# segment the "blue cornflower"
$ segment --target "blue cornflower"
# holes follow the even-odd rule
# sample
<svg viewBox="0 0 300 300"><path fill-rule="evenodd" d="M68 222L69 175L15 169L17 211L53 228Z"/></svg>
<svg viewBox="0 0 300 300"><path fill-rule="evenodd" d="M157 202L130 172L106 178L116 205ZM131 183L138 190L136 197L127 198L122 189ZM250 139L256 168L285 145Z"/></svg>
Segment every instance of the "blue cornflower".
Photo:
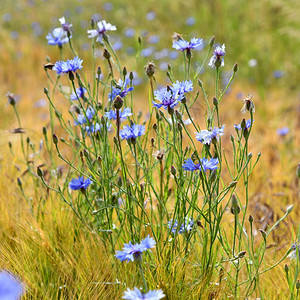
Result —
<svg viewBox="0 0 300 300"><path fill-rule="evenodd" d="M48 33L48 35L46 37L47 40L49 45L56 45L60 47L62 47L62 45L69 42L69 37L68 39L67 33L64 29L60 27L61 28L56 28L51 32L53 33Z"/></svg>
<svg viewBox="0 0 300 300"><path fill-rule="evenodd" d="M291 249L293 250L289 253L288 258L289 256L290 260L295 260L297 258L297 254L300 258L300 244L297 245L297 243L293 243Z"/></svg>
<svg viewBox="0 0 300 300"><path fill-rule="evenodd" d="M88 107L85 114L79 114L77 117L77 121L74 122L75 125L84 125L82 124L87 123L87 120L88 119L90 122L91 120L95 114L95 110L91 107ZM86 120L86 116L87 118Z"/></svg>
<svg viewBox="0 0 300 300"><path fill-rule="evenodd" d="M208 144L209 145L215 138L215 140L219 140L219 136L225 135L224 134L224 125L220 128L216 128L216 127L212 130L211 131L207 130L202 130L198 133L196 133L196 140L197 140L204 144Z"/></svg>
<svg viewBox="0 0 300 300"><path fill-rule="evenodd" d="M189 50L198 48L203 47L203 40L200 38L193 38L192 37L191 42L186 41L182 39L176 40L178 41L173 42L173 46L171 46L177 50L185 51L183 50L191 51Z"/></svg>
<svg viewBox="0 0 300 300"><path fill-rule="evenodd" d="M280 136L284 136L288 134L289 132L289 128L288 127L285 127L277 129L277 134Z"/></svg>
<svg viewBox="0 0 300 300"><path fill-rule="evenodd" d="M145 132L145 126L143 125L134 124L130 127L129 125L124 126L122 130L120 132L120 137L123 139L130 140L128 139L134 140L139 136L143 135Z"/></svg>
<svg viewBox="0 0 300 300"><path fill-rule="evenodd" d="M92 134L90 133L95 133L101 131L104 127L105 125L107 129L107 131L111 131L112 125L110 124L103 125L103 124L96 123L94 126L93 124L90 126L86 126L85 129L88 135Z"/></svg>
<svg viewBox="0 0 300 300"><path fill-rule="evenodd" d="M189 92L193 91L193 82L191 80L187 80L182 82L179 82L177 79L176 83L173 84L173 87L178 90L180 94L188 93Z"/></svg>
<svg viewBox="0 0 300 300"><path fill-rule="evenodd" d="M123 112L122 110L119 111L120 115L120 120L123 121L121 120L126 120L126 118L132 115L131 109L129 108L124 108ZM106 117L110 120L116 120L117 117L116 110L110 110L110 111L105 113L105 117Z"/></svg>
<svg viewBox="0 0 300 300"><path fill-rule="evenodd" d="M122 98L126 96L129 92L133 91L134 88L132 87L128 87L130 84L130 79L128 78L126 78L124 82L120 79L118 82L118 86L116 87L114 87L113 85L111 93L109 93L108 98L109 96L109 101L115 100L116 96L120 96Z"/></svg>
<svg viewBox="0 0 300 300"><path fill-rule="evenodd" d="M150 291L144 294L137 288L135 286L134 290L130 290L129 288L124 292L123 299L132 300L159 300L165 297L165 296L162 290L148 290Z"/></svg>
<svg viewBox="0 0 300 300"><path fill-rule="evenodd" d="M250 119L246 121L246 124L245 129L249 129L251 126L251 119ZM241 124L235 124L234 126L237 130L241 130ZM254 120L253 121L254 123Z"/></svg>
<svg viewBox="0 0 300 300"><path fill-rule="evenodd" d="M218 158L212 158L209 160L205 158L200 159L200 163L196 164L190 158L188 159L187 159L183 165L183 169L187 171L191 171L202 170L205 172L207 171L205 170L215 170L219 167L217 166L219 162Z"/></svg>
<svg viewBox="0 0 300 300"><path fill-rule="evenodd" d="M65 17L61 17L59 20L59 21L61 24L63 30L67 32L70 32L70 30L73 25L65 21Z"/></svg>
<svg viewBox="0 0 300 300"><path fill-rule="evenodd" d="M83 87L78 87L80 88L76 88L76 92L78 96L78 97L83 99L85 94L86 92L87 94L87 90ZM76 95L74 91L70 96L70 99L74 101L74 100L78 100L77 96Z"/></svg>
<svg viewBox="0 0 300 300"><path fill-rule="evenodd" d="M101 43L103 38L103 36L106 32L107 31L114 31L117 29L116 26L112 25L113 24L108 23L104 20L97 22L97 29L88 30L87 33L89 34L88 37L89 38L93 38L97 36L97 37L96 41Z"/></svg>
<svg viewBox="0 0 300 300"><path fill-rule="evenodd" d="M153 102L154 107L159 108L163 107L166 109L172 108L173 109L184 97L184 96L180 91L179 89L171 86L168 86L154 92L155 99L159 101L161 103Z"/></svg>
<svg viewBox="0 0 300 300"><path fill-rule="evenodd" d="M130 241L128 244L124 244L123 251L116 251L116 253L115 257L121 261L126 261L127 259L127 262L136 260L140 260L143 252L149 249L154 247L156 244L155 240L148 235L146 238L139 243L133 245Z"/></svg>
<svg viewBox="0 0 300 300"><path fill-rule="evenodd" d="M89 178L85 179L85 181L83 175L81 178L80 176L77 178L72 179L69 183L69 188L73 190L86 190L88 187L92 182Z"/></svg>
<svg viewBox="0 0 300 300"><path fill-rule="evenodd" d="M216 47L213 53L213 56L212 56L208 65L211 67L216 67L218 68L224 66L224 57L226 53L225 50L225 45L224 43L221 47L219 46Z"/></svg>
<svg viewBox="0 0 300 300"><path fill-rule="evenodd" d="M83 60L82 60L77 56L72 59L73 60L68 59L67 61L60 61L56 62L53 68L57 73L58 75L62 73L66 73L75 72L78 70L82 69L82 65Z"/></svg>
<svg viewBox="0 0 300 300"><path fill-rule="evenodd" d="M5 271L1 271L0 274L0 299L5 300L15 300L20 299L20 298L24 292L24 288L21 282L17 280L17 279L7 272Z"/></svg>
<svg viewBox="0 0 300 300"><path fill-rule="evenodd" d="M177 230L179 234L183 234L182 233L191 231L194 225L194 220L191 218L187 216L186 217L184 223L178 228L178 221L176 220L171 220L168 222L168 226L172 233L175 234Z"/></svg>

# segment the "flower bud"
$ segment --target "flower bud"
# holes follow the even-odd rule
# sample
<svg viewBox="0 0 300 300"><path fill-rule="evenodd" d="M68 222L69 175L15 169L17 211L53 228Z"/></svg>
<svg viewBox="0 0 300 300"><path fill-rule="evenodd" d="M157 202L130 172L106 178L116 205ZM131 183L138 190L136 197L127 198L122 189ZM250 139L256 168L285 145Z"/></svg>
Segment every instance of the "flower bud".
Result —
<svg viewBox="0 0 300 300"><path fill-rule="evenodd" d="M20 188L22 188L22 182L20 178L18 176L17 179L17 183Z"/></svg>
<svg viewBox="0 0 300 300"><path fill-rule="evenodd" d="M175 110L175 115L178 120L182 120L182 114L177 110Z"/></svg>
<svg viewBox="0 0 300 300"><path fill-rule="evenodd" d="M253 223L254 219L252 215L249 215L249 219L248 219L250 223Z"/></svg>
<svg viewBox="0 0 300 300"><path fill-rule="evenodd" d="M131 81L135 78L134 77L133 72L130 72L129 75L130 82Z"/></svg>
<svg viewBox="0 0 300 300"><path fill-rule="evenodd" d="M89 157L89 153L87 149L84 149L83 152L84 155L87 159Z"/></svg>
<svg viewBox="0 0 300 300"><path fill-rule="evenodd" d="M168 110L167 108L169 114L172 115L174 114L174 109L172 107L168 106Z"/></svg>
<svg viewBox="0 0 300 300"><path fill-rule="evenodd" d="M287 207L287 214L291 213L293 209L293 205L291 205Z"/></svg>
<svg viewBox="0 0 300 300"><path fill-rule="evenodd" d="M213 100L213 104L217 109L218 105L218 101L216 97L214 97Z"/></svg>
<svg viewBox="0 0 300 300"><path fill-rule="evenodd" d="M56 135L57 134L53 134L53 142L56 146L58 143L58 139Z"/></svg>
<svg viewBox="0 0 300 300"><path fill-rule="evenodd" d="M146 66L144 67L145 71L146 74L149 78L154 76L156 69L154 62L148 62Z"/></svg>
<svg viewBox="0 0 300 300"><path fill-rule="evenodd" d="M260 231L262 235L262 236L264 239L265 241L266 237L266 232L264 230L260 229L257 231Z"/></svg>
<svg viewBox="0 0 300 300"><path fill-rule="evenodd" d="M124 65L123 72L123 73L124 78L127 74L127 70L125 66Z"/></svg>
<svg viewBox="0 0 300 300"><path fill-rule="evenodd" d="M172 165L170 169L170 173L174 176L176 176L177 171L175 167Z"/></svg>
<svg viewBox="0 0 300 300"><path fill-rule="evenodd" d="M235 74L238 70L238 65L236 62L233 67L233 71Z"/></svg>
<svg viewBox="0 0 300 300"><path fill-rule="evenodd" d="M158 127L156 123L154 123L152 127L154 131L156 131Z"/></svg>
<svg viewBox="0 0 300 300"><path fill-rule="evenodd" d="M122 98L118 95L115 99L113 103L114 108L118 110L120 110L122 107L124 102Z"/></svg>
<svg viewBox="0 0 300 300"><path fill-rule="evenodd" d="M179 132L182 132L183 128L181 124L179 123L178 122L177 127Z"/></svg>
<svg viewBox="0 0 300 300"><path fill-rule="evenodd" d="M111 56L107 49L105 48L103 52L103 57L108 60L109 60Z"/></svg>
<svg viewBox="0 0 300 300"><path fill-rule="evenodd" d="M138 38L138 43L141 47L142 41L142 40L140 36Z"/></svg>
<svg viewBox="0 0 300 300"><path fill-rule="evenodd" d="M47 135L47 131L46 127L43 127L42 130L43 135L46 136Z"/></svg>
<svg viewBox="0 0 300 300"><path fill-rule="evenodd" d="M246 252L247 251L242 251L238 253L238 258L243 258L245 256Z"/></svg>
<svg viewBox="0 0 300 300"><path fill-rule="evenodd" d="M100 74L101 76L102 71L100 66L98 66L97 71L98 79L100 79Z"/></svg>
<svg viewBox="0 0 300 300"><path fill-rule="evenodd" d="M198 84L201 89L203 86L203 84L201 80L199 78L198 80Z"/></svg>
<svg viewBox="0 0 300 300"><path fill-rule="evenodd" d="M296 289L299 290L300 288L300 280L297 280L296 285Z"/></svg>
<svg viewBox="0 0 300 300"><path fill-rule="evenodd" d="M117 182L117 184L120 188L122 185L122 178L123 177L119 176Z"/></svg>
<svg viewBox="0 0 300 300"><path fill-rule="evenodd" d="M74 78L74 73L71 71L68 72L69 78L71 81L74 81L75 77Z"/></svg>
<svg viewBox="0 0 300 300"><path fill-rule="evenodd" d="M44 175L43 171L39 168L41 167L37 167L37 175L42 178Z"/></svg>
<svg viewBox="0 0 300 300"><path fill-rule="evenodd" d="M91 27L94 28L95 24L94 18L91 18Z"/></svg>
<svg viewBox="0 0 300 300"><path fill-rule="evenodd" d="M287 264L285 264L284 269L284 270L287 274L289 272L289 268Z"/></svg>
<svg viewBox="0 0 300 300"><path fill-rule="evenodd" d="M235 215L238 215L240 212L240 207L238 203L237 197L236 197L234 193L231 198L231 213Z"/></svg>
<svg viewBox="0 0 300 300"><path fill-rule="evenodd" d="M238 182L239 181L234 181L229 184L229 188L232 188L236 186Z"/></svg>

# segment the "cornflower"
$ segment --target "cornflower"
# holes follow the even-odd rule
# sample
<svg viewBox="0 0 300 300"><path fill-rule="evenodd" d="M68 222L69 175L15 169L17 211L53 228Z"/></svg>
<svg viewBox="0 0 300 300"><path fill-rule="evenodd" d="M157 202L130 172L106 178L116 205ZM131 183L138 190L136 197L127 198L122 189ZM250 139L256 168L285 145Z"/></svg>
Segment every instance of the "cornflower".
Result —
<svg viewBox="0 0 300 300"><path fill-rule="evenodd" d="M69 188L72 190L78 190L85 191L92 182L89 178L88 178L84 180L84 177L78 176L80 177L72 179L69 183Z"/></svg>
<svg viewBox="0 0 300 300"><path fill-rule="evenodd" d="M277 129L277 134L280 136L284 136L288 134L289 132L289 128L288 127L285 127Z"/></svg>
<svg viewBox="0 0 300 300"><path fill-rule="evenodd" d="M119 79L117 87L114 87L113 85L111 93L109 93L108 98L109 96L109 101L110 101L114 100L117 96L121 96L119 97L124 98L129 92L133 91L134 88L132 87L128 87L130 83L130 79L128 78L126 78L124 82L120 79Z"/></svg>
<svg viewBox="0 0 300 300"><path fill-rule="evenodd" d="M212 130L202 130L198 133L196 133L196 140L200 141L201 143L209 145L213 140L219 141L219 136L225 135L224 134L224 125L220 128L216 128L216 127Z"/></svg>
<svg viewBox="0 0 300 300"><path fill-rule="evenodd" d="M245 126L244 130L247 129L249 129L250 128L252 123L251 124L251 119L250 119L245 122ZM241 129L241 124L235 124L234 126L237 130L241 130L242 128ZM254 123L254 120L253 121Z"/></svg>
<svg viewBox="0 0 300 300"><path fill-rule="evenodd" d="M62 73L70 73L75 72L78 70L82 69L82 65L83 60L82 60L77 56L70 60L69 58L67 61L57 61L52 69L56 71L58 75Z"/></svg>
<svg viewBox="0 0 300 300"><path fill-rule="evenodd" d="M183 169L187 171L194 171L199 170L205 172L208 170L215 170L219 167L217 166L219 162L218 158L212 158L209 160L205 158L200 158L200 162L195 164L191 158L188 159L184 161L186 162L183 165Z"/></svg>
<svg viewBox="0 0 300 300"><path fill-rule="evenodd" d="M200 38L192 38L190 42L189 42L185 40L181 39L174 41L172 47L176 49L176 50L185 51L185 50L189 51L192 49L194 49L199 48L203 46L203 40Z"/></svg>
<svg viewBox="0 0 300 300"><path fill-rule="evenodd" d="M131 241L127 244L124 244L123 251L116 251L115 257L121 261L127 261L127 263L130 261L141 260L142 256L142 253L154 247L156 244L155 240L148 235L148 236L139 243L135 244L132 244Z"/></svg>
<svg viewBox="0 0 300 300"><path fill-rule="evenodd" d="M117 29L116 26L112 25L113 24L108 23L104 20L97 22L97 29L88 30L87 33L89 34L88 37L89 38L93 38L97 36L97 37L96 41L102 43L103 37L104 36L106 31L114 31Z"/></svg>
<svg viewBox="0 0 300 300"><path fill-rule="evenodd" d="M74 92L70 95L70 98L72 101L77 100L79 99L77 98L76 94L77 93L78 97L84 99L85 93L87 93L87 90L83 87L78 87L80 88L76 88L76 93Z"/></svg>
<svg viewBox="0 0 300 300"><path fill-rule="evenodd" d="M91 120L95 114L95 110L91 107L88 107L85 114L79 114L77 117L77 121L74 122L75 125L82 125L88 122L87 121L87 120L88 119L90 122ZM86 117L87 117L87 119L86 119Z"/></svg>
<svg viewBox="0 0 300 300"><path fill-rule="evenodd" d="M56 45L60 47L61 48L63 44L67 43L69 42L69 38L66 31L63 28L59 27L60 28L56 28L51 32L53 33L48 33L48 35L46 37L47 40L49 45Z"/></svg>
<svg viewBox="0 0 300 300"><path fill-rule="evenodd" d="M126 118L132 115L131 108L124 108L124 109L122 112L120 109L119 114L121 122L122 120L126 120ZM110 120L116 120L117 118L116 110L111 110L105 113L105 117L106 117Z"/></svg>
<svg viewBox="0 0 300 300"><path fill-rule="evenodd" d="M161 299L165 297L162 290L148 290L150 291L144 294L137 288L135 286L134 290L130 290L129 288L124 292L123 299L132 300L157 300Z"/></svg>
<svg viewBox="0 0 300 300"><path fill-rule="evenodd" d="M130 126L128 125L124 126L123 128L120 132L120 136L122 139L131 140L133 143L137 137L143 135L145 132L145 126L143 125L134 124Z"/></svg>
<svg viewBox="0 0 300 300"><path fill-rule="evenodd" d="M216 67L216 68L223 67L224 65L224 57L226 53L225 50L225 45L224 43L221 47L219 46L216 47L213 53L213 56L212 56L208 65L213 68Z"/></svg>
<svg viewBox="0 0 300 300"><path fill-rule="evenodd" d="M298 244L294 243L291 248L292 250L288 256L290 259L291 260L295 260L297 258L297 254L299 258L300 253L299 255L300 251L300 244L296 245Z"/></svg>
<svg viewBox="0 0 300 300"><path fill-rule="evenodd" d="M164 109L172 109L176 106L177 106L180 101L184 99L184 94L180 93L180 89L170 86L154 91L154 95L155 99L159 101L161 103L154 102L153 100L153 106L159 109L159 108L164 107Z"/></svg>
<svg viewBox="0 0 300 300"><path fill-rule="evenodd" d="M175 234L178 229L178 231L179 234L183 234L182 233L191 231L194 225L194 220L191 218L187 216L186 217L183 224L180 225L179 230L178 227L178 221L176 220L171 220L168 222L168 226L172 233Z"/></svg>
<svg viewBox="0 0 300 300"><path fill-rule="evenodd" d="M14 277L12 275L5 271L1 271L0 274L0 299L7 300L15 300L20 299L20 298L24 292L24 288L21 282Z"/></svg>
<svg viewBox="0 0 300 300"><path fill-rule="evenodd" d="M65 21L65 17L61 17L59 20L59 21L61 24L63 30L67 32L71 32L70 30L73 25Z"/></svg>

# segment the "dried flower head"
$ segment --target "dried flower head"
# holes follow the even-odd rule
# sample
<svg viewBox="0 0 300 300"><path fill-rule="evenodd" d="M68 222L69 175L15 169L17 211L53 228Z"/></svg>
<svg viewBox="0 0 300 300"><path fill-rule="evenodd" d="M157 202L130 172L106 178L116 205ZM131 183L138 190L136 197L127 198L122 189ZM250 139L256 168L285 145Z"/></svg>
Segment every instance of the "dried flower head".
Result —
<svg viewBox="0 0 300 300"><path fill-rule="evenodd" d="M241 110L241 111L243 114L247 112L248 111L253 113L255 112L255 108L254 104L252 100L253 96L251 95L249 95L243 100L242 101L244 104Z"/></svg>

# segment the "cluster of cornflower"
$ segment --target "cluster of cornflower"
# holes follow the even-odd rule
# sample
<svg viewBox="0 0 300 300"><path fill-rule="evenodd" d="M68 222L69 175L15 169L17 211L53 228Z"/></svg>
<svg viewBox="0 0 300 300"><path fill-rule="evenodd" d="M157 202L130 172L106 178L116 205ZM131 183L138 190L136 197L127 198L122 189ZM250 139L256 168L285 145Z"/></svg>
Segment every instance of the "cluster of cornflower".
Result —
<svg viewBox="0 0 300 300"><path fill-rule="evenodd" d="M61 22L61 27L56 28L50 33L46 36L49 45L56 45L61 48L63 44L68 43L70 38L72 37L71 32L71 30L72 24L70 24L66 22L64 17L63 17L59 19L60 24Z"/></svg>
<svg viewBox="0 0 300 300"><path fill-rule="evenodd" d="M177 233L181 234L190 232L193 229L194 225L194 221L191 217L187 216L186 216L183 224L178 224L178 221L176 220L170 220L168 223L168 227L171 231L173 234Z"/></svg>
<svg viewBox="0 0 300 300"><path fill-rule="evenodd" d="M153 106L159 109L159 108L163 107L166 110L170 111L182 101L185 99L185 94L191 92L193 89L193 84L191 80L187 80L183 82L178 81L171 86L168 86L154 92L155 99L160 102L157 102L153 101Z"/></svg>

